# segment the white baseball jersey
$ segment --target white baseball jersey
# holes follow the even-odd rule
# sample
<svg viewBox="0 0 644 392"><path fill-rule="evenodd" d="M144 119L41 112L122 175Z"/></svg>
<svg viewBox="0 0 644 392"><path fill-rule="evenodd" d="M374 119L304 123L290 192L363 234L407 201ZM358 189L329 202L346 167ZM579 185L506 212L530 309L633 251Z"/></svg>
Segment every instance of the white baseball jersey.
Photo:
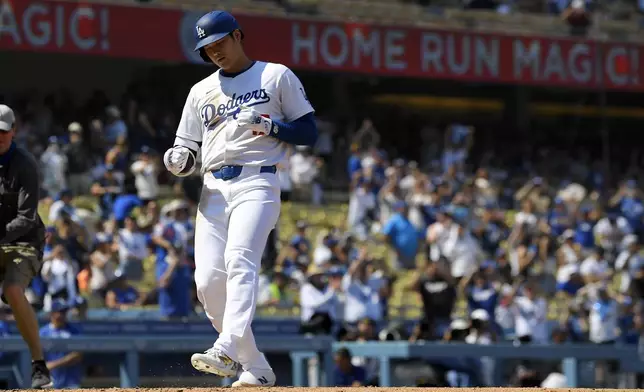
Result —
<svg viewBox="0 0 644 392"><path fill-rule="evenodd" d="M254 165L265 166L286 163L288 145L273 137L262 135L254 135L252 130L237 127L231 117L243 107L252 108L263 115L275 120L290 122L314 111L298 78L289 68L281 64L256 61L249 69L232 77L222 75L219 70L193 86L187 98L176 134L179 138L201 143L202 172L217 169L223 165Z"/></svg>

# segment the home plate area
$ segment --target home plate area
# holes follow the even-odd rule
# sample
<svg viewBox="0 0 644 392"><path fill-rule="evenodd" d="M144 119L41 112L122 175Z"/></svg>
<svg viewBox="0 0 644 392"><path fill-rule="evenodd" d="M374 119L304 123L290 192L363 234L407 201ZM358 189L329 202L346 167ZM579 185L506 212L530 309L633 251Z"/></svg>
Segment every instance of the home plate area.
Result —
<svg viewBox="0 0 644 392"><path fill-rule="evenodd" d="M341 387L331 388L313 387L309 388L305 387L279 387L254 388L238 388L241 390L247 389L256 390L260 389L275 392L297 392L300 390L310 392L358 392L362 391L375 392L427 392L429 388L403 387L377 388L378 387ZM635 389L576 389L572 388L558 389L532 388L430 388L439 390L442 392L534 392L542 390L545 391L591 392L608 391L614 392L625 391L635 391ZM213 388L135 388L131 389L117 388L104 388L69 390L76 392L214 392L226 390L230 390L230 387L215 387Z"/></svg>

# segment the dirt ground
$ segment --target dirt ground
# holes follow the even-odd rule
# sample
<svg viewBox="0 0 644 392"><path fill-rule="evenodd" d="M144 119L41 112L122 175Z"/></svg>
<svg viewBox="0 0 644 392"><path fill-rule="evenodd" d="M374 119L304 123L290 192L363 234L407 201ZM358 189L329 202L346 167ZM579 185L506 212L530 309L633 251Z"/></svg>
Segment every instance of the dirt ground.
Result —
<svg viewBox="0 0 644 392"><path fill-rule="evenodd" d="M379 390L391 392L427 392L427 388L398 387L386 388L376 388L372 387L366 388L350 388L346 387L328 388L276 387L270 387L268 388L251 388L253 391L259 389L274 392L297 392L300 390L310 392L358 392L362 390L370 392L375 392ZM523 388L440 388L440 392L525 392L552 391L580 392L601 391L608 391L615 392L626 391L630 392L636 390L628 389L563 389ZM140 388L132 389L110 388L100 388L98 389L89 389L69 390L65 392L216 392L220 390L226 390L231 388Z"/></svg>

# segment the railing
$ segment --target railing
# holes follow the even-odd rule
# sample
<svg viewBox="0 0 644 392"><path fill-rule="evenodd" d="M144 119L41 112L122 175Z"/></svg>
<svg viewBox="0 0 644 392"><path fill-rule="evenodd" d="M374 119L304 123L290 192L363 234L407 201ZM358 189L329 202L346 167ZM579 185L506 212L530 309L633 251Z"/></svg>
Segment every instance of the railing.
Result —
<svg viewBox="0 0 644 392"><path fill-rule="evenodd" d="M569 388L579 387L580 361L597 360L615 360L619 362L621 372L632 373L644 373L644 363L640 360L637 349L631 346L618 347L602 346L587 344L536 345L516 346L510 343L502 343L491 345L475 345L459 343L438 343L434 342L422 343L394 342L366 342L364 343L334 343L333 350L343 347L348 348L353 356L378 358L380 368L380 386L391 386L391 361L395 359L421 358L426 360L447 359L456 359L490 357L496 361L494 380L495 385L502 385L501 372L503 361L509 359L562 361L562 370L567 379Z"/></svg>
<svg viewBox="0 0 644 392"><path fill-rule="evenodd" d="M202 335L158 336L149 335L145 336L122 336L118 337L102 336L78 336L67 339L55 338L42 339L42 346L45 351L53 351L93 353L112 353L123 354L119 365L120 385L123 389L139 386L140 364L140 354L147 353L184 353L188 354L203 351L205 342L212 341L214 335ZM304 360L317 357L322 365L322 370L319 383L325 386L330 385L333 372L332 341L330 337L314 337L277 335L258 339L258 348L262 351L268 353L287 353L291 354L293 373L293 385L298 386L304 386L305 372ZM22 376L22 386L30 389L31 356L26 345L21 338L12 336L0 339L0 353L19 353L19 363L14 366ZM225 384L230 384L231 380L225 380Z"/></svg>
<svg viewBox="0 0 644 392"><path fill-rule="evenodd" d="M486 346L463 344L391 342L333 343L329 337L316 337L269 335L256 337L260 350L269 353L289 353L292 361L293 386L315 385L332 386L333 365L333 352L341 347L347 347L356 356L378 358L380 365L380 386L392 386L392 361L399 359L421 358L426 360L457 359L491 357L499 363L508 359L563 361L562 368L570 388L579 386L579 362L591 360L613 360L618 362L620 371L630 373L644 373L644 366L635 347L630 347L564 344L560 345L548 345L516 346L506 343ZM111 353L123 353L120 365L120 387L135 387L139 385L139 366L140 353L190 353L203 350L203 341L212 341L213 335L146 336L99 337L75 337L67 339L43 339L43 349L47 350ZM20 360L17 366L24 383L29 380L30 358L26 345L18 336L0 339L0 353L19 353ZM318 383L307 382L305 361L315 358L321 363ZM495 379L496 385L502 385L497 371Z"/></svg>

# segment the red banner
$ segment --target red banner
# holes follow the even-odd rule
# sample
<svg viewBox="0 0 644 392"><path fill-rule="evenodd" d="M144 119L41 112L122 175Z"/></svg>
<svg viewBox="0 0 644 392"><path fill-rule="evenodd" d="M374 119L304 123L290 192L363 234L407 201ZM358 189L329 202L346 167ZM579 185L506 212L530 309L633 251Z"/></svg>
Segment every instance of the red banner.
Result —
<svg viewBox="0 0 644 392"><path fill-rule="evenodd" d="M245 46L252 57L268 61L280 62L297 69L366 73L378 75L448 79L478 82L514 83L582 88L601 88L620 90L644 90L644 67L639 66L642 62L642 47L637 45L539 37L515 37L500 35L386 26L371 26L352 23L329 23L244 15L236 15L246 35ZM22 0L9 0L0 6L0 49L43 52L80 53L118 57L183 62L202 62L192 49L194 44L193 30L198 14L174 10L110 6L96 4Z"/></svg>

